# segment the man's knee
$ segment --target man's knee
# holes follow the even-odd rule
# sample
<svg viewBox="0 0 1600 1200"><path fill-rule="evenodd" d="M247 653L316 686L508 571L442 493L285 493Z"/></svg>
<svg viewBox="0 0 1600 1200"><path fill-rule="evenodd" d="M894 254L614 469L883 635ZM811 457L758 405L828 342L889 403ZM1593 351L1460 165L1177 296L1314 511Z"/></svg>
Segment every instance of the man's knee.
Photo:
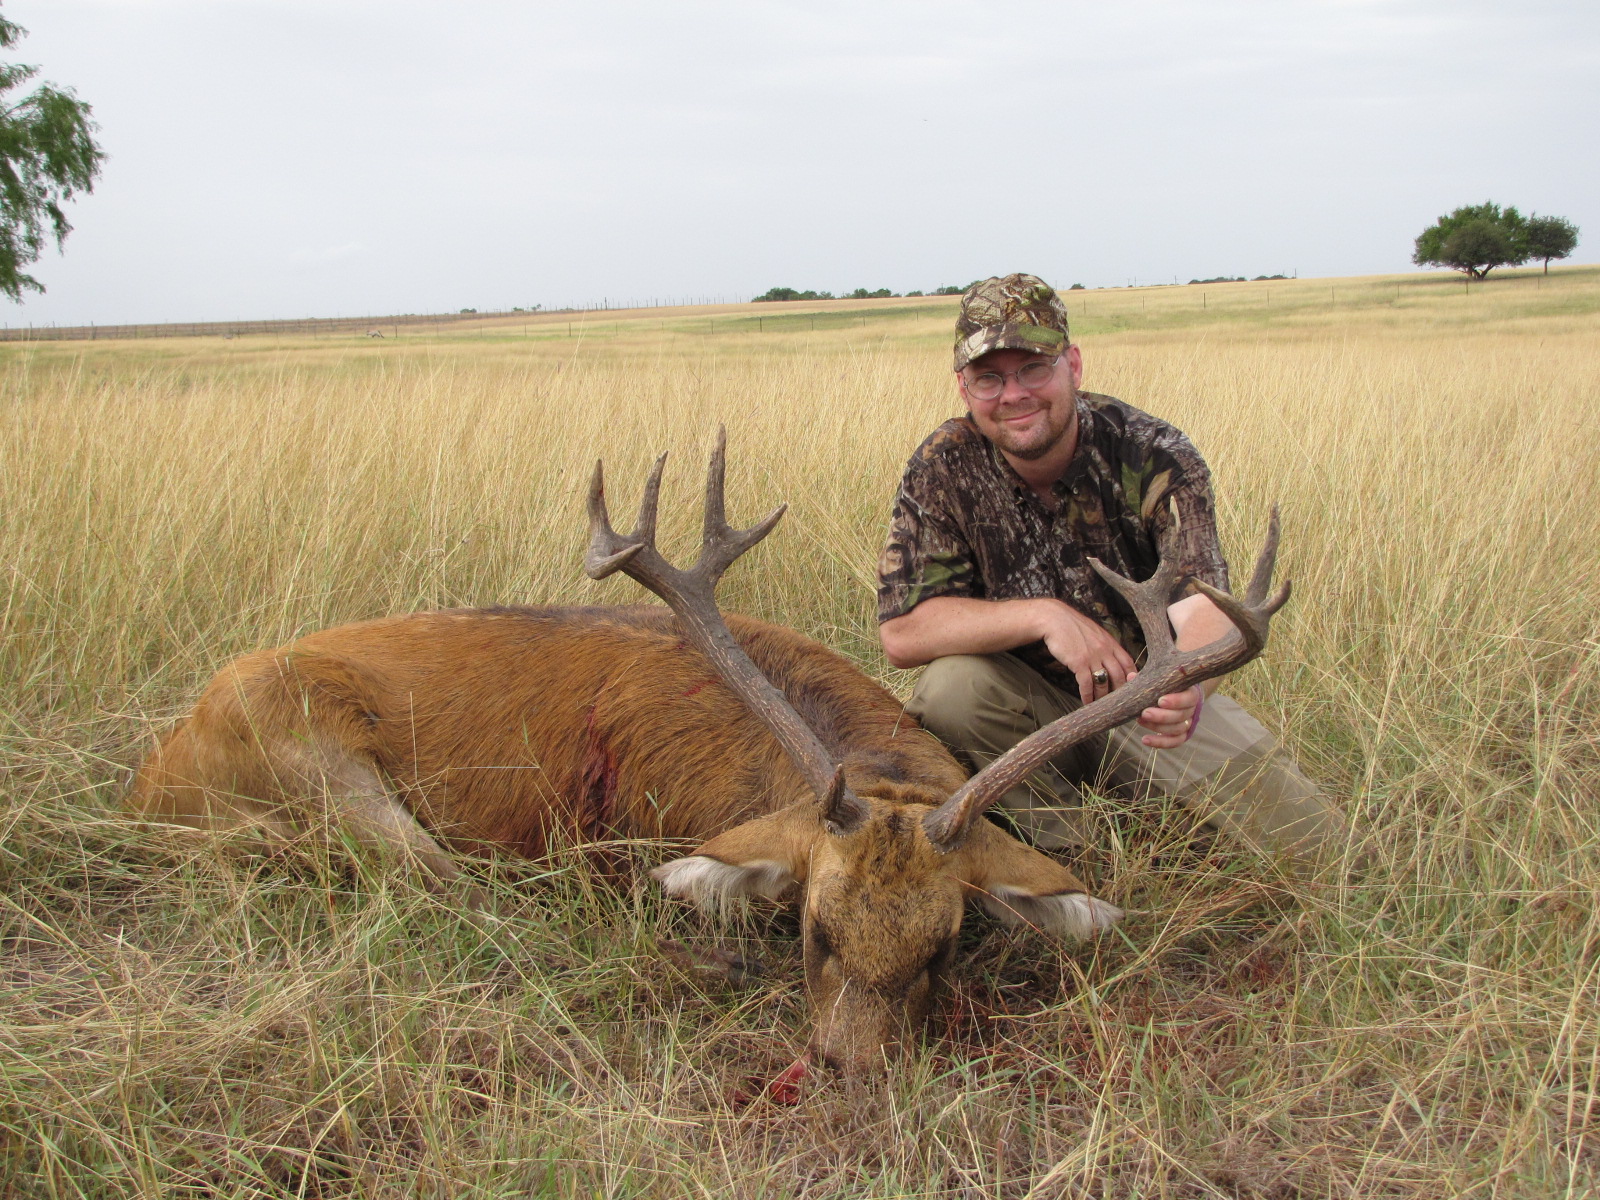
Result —
<svg viewBox="0 0 1600 1200"><path fill-rule="evenodd" d="M1234 753L1216 771L1174 792L1182 802L1214 828L1222 828L1258 850L1309 859L1337 851L1348 842L1351 829L1321 790L1274 739L1265 735Z"/></svg>
<svg viewBox="0 0 1600 1200"><path fill-rule="evenodd" d="M1008 747L1040 725L1034 701L1016 663L1007 656L953 655L936 659L925 668L906 707L912 716L947 745L958 751L992 753Z"/></svg>
<svg viewBox="0 0 1600 1200"><path fill-rule="evenodd" d="M995 688L994 673L986 656L972 655L952 655L936 659L927 665L915 685L907 709L920 718L928 717L942 724L955 722L977 702Z"/></svg>

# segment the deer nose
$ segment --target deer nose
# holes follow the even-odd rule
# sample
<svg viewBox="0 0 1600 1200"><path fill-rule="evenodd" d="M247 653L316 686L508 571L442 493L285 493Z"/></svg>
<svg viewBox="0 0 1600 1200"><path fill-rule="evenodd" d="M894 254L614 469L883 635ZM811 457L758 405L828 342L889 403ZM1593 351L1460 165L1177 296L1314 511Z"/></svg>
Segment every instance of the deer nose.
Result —
<svg viewBox="0 0 1600 1200"><path fill-rule="evenodd" d="M905 1048L905 1042L901 1037L890 1035L880 1038L847 1038L824 1044L814 1037L807 1052L814 1062L841 1074L858 1076L884 1070L888 1062L899 1057Z"/></svg>
<svg viewBox="0 0 1600 1200"><path fill-rule="evenodd" d="M846 1060L835 1052L817 1047L813 1047L810 1052L813 1061L818 1065L839 1073L848 1073L848 1066Z"/></svg>

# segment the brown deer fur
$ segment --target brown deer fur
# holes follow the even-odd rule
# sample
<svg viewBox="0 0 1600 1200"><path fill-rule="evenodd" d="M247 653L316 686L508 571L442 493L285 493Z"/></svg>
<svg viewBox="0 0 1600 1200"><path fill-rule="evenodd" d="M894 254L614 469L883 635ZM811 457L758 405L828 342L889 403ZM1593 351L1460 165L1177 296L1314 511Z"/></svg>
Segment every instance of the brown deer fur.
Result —
<svg viewBox="0 0 1600 1200"><path fill-rule="evenodd" d="M819 1054L848 1068L868 1067L919 1021L952 954L965 899L977 898L1004 920L1080 937L1112 923L1121 911L1094 899L1066 868L985 822L952 854L930 845L921 820L963 783L966 774L948 752L904 714L898 701L846 660L790 629L731 615L727 623L746 652L817 734L871 813L860 827L841 837L823 828L815 793L774 738L683 639L669 610L641 605L623 608L502 608L421 613L336 627L234 661L217 675L189 715L143 763L126 804L143 819L288 837L320 822L337 822L367 845L415 857L440 880L459 875L447 849L540 855L553 838L641 837L704 841L696 851L653 872L668 891L713 906L739 896L803 889L804 953Z"/></svg>

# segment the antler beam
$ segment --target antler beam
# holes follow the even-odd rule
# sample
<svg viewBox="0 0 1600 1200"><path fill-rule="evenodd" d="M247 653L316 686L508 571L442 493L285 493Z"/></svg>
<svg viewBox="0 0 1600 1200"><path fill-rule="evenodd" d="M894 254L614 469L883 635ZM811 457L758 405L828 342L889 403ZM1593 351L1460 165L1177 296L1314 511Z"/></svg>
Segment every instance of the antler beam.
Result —
<svg viewBox="0 0 1600 1200"><path fill-rule="evenodd" d="M1266 539L1243 601L1196 579L1195 586L1228 616L1236 628L1208 645L1181 652L1176 650L1166 610L1179 571L1170 545L1164 546L1157 571L1143 583L1134 583L1091 558L1090 562L1099 575L1128 601L1141 624L1147 647L1147 660L1134 681L1036 731L978 773L939 808L923 819L929 842L945 853L960 847L975 819L1030 773L1071 746L1131 720L1163 696L1236 669L1257 656L1266 644L1270 619L1288 599L1291 585L1286 581L1274 595L1268 596L1279 538L1278 510L1273 506Z"/></svg>
<svg viewBox="0 0 1600 1200"><path fill-rule="evenodd" d="M816 794L824 821L835 835L852 832L866 816L866 805L845 786L842 772L810 727L748 657L726 626L713 597L720 575L739 557L769 534L788 508L782 504L754 526L734 531L725 520L725 429L720 427L708 469L701 554L694 567L684 571L669 564L655 547L659 495L666 454L657 459L648 478L634 531L624 538L611 528L604 495L603 462L596 463L588 498L591 539L585 558L585 571L596 581L620 570L664 600L678 618L691 644L704 654L727 685L778 740Z"/></svg>

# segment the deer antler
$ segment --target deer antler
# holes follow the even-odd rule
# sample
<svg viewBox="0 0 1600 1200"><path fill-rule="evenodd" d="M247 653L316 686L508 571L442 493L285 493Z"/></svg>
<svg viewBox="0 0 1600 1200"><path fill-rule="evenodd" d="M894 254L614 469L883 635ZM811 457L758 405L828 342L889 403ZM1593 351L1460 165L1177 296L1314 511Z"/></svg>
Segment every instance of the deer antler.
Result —
<svg viewBox="0 0 1600 1200"><path fill-rule="evenodd" d="M768 535L787 510L783 504L747 530L733 530L725 520L725 429L720 427L708 470L701 555L693 568L686 571L672 566L656 551L655 538L659 494L666 453L657 459L647 480L635 530L625 538L611 529L604 496L603 461L597 461L588 497L591 539L585 558L585 571L596 581L620 570L663 599L677 616L691 643L707 657L726 684L775 736L816 793L824 821L834 834L853 832L867 814L866 805L845 786L842 767L835 763L814 732L743 651L727 627L715 603L714 590L722 574L740 556Z"/></svg>
<svg viewBox="0 0 1600 1200"><path fill-rule="evenodd" d="M1067 748L1136 717L1161 696L1234 670L1258 655L1265 645L1271 616L1287 601L1291 588L1287 581L1268 598L1279 537L1278 511L1273 506L1266 539L1243 601L1196 579L1193 583L1231 619L1235 628L1208 645L1181 652L1176 650L1166 611L1179 572L1171 544L1163 546L1160 564L1150 579L1136 584L1090 558L1095 571L1128 601L1140 622L1148 649L1147 660L1134 681L1036 731L978 773L936 810L924 817L924 829L931 843L943 853L959 848L975 819L1031 772Z"/></svg>

